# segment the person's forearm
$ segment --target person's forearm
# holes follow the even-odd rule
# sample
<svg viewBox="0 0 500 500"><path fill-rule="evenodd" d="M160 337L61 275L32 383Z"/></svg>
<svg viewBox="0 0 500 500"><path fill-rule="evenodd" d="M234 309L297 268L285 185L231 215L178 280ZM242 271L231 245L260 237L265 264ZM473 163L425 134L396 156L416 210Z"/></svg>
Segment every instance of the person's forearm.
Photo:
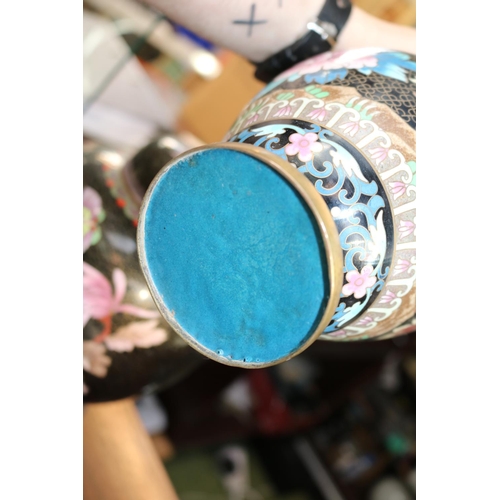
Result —
<svg viewBox="0 0 500 500"><path fill-rule="evenodd" d="M412 27L395 24L377 18L353 6L351 14L345 26L338 39L336 47L337 50L343 50L366 47L375 47L398 50L416 54L416 30Z"/></svg>
<svg viewBox="0 0 500 500"><path fill-rule="evenodd" d="M151 5L166 14L168 18L217 45L228 48L252 61L259 62L291 44L305 33L307 22L314 20L323 6L325 0L159 0L145 0ZM351 14L338 39L336 49L341 50L369 46L399 50L415 53L415 31L412 27L401 26L381 20L353 6Z"/></svg>

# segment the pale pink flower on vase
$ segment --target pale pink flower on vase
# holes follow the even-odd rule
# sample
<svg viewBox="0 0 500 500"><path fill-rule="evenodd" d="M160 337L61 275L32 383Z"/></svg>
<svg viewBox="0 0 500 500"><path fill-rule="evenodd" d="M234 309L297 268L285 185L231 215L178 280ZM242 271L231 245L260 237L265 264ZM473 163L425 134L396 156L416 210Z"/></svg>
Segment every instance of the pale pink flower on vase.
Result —
<svg viewBox="0 0 500 500"><path fill-rule="evenodd" d="M410 268L411 264L408 260L399 258L394 268L394 275L400 274L405 272Z"/></svg>
<svg viewBox="0 0 500 500"><path fill-rule="evenodd" d="M247 121L246 120L245 126L248 126L254 123L258 120L258 113L254 113L252 116L251 115Z"/></svg>
<svg viewBox="0 0 500 500"><path fill-rule="evenodd" d="M358 121L350 121L338 127L342 130L348 135L352 137L359 131L360 126Z"/></svg>
<svg viewBox="0 0 500 500"><path fill-rule="evenodd" d="M335 337L333 338L340 337L345 337L347 334L345 330L339 330L337 331L336 331L329 333L328 334L329 337Z"/></svg>
<svg viewBox="0 0 500 500"><path fill-rule="evenodd" d="M394 200L398 199L401 196L406 193L408 186L409 185L405 183L400 181L396 181L395 182L391 182L389 183L391 194L394 196Z"/></svg>
<svg viewBox="0 0 500 500"><path fill-rule="evenodd" d="M350 69L372 68L378 66L378 59L373 55L368 55L351 58L351 54L348 53L336 59L335 64L335 68L332 65L332 69L337 69L343 67ZM355 53L352 54L355 55Z"/></svg>
<svg viewBox="0 0 500 500"><path fill-rule="evenodd" d="M156 318L160 316L157 310L153 311L144 309L130 304L122 304L126 292L127 282L125 274L122 270L117 268L112 271L112 278L114 289L114 294L110 283L103 274L87 263L83 261L83 326L85 326L90 318L101 320L118 312L125 313L142 318Z"/></svg>
<svg viewBox="0 0 500 500"><path fill-rule="evenodd" d="M367 316L361 319L357 322L357 325L364 326L365 326L372 322L373 320L371 317Z"/></svg>
<svg viewBox="0 0 500 500"><path fill-rule="evenodd" d="M382 304L387 304L393 301L396 297L396 295L390 290L386 290L383 296L381 297L380 302Z"/></svg>
<svg viewBox="0 0 500 500"><path fill-rule="evenodd" d="M277 110L277 112L272 116L274 117L278 117L287 116L291 115L292 111L291 106L287 105L286 105Z"/></svg>
<svg viewBox="0 0 500 500"><path fill-rule="evenodd" d="M106 355L106 349L103 344L92 341L83 341L83 369L88 372L97 377L102 378L106 377L110 365L112 361L110 357Z"/></svg>
<svg viewBox="0 0 500 500"><path fill-rule="evenodd" d="M350 69L372 68L378 66L378 59L372 48L363 48L359 49L353 49L348 51L329 53L329 57L324 57L321 61L321 70L332 70L345 68Z"/></svg>
<svg viewBox="0 0 500 500"><path fill-rule="evenodd" d="M89 389L87 385L84 382L83 385L83 395L85 395L89 393Z"/></svg>
<svg viewBox="0 0 500 500"><path fill-rule="evenodd" d="M117 329L115 333L105 338L104 342L109 350L119 352L131 352L135 347L146 348L157 346L165 342L168 338L166 329L159 327L157 319L147 321L133 322Z"/></svg>
<svg viewBox="0 0 500 500"><path fill-rule="evenodd" d="M326 115L326 110L323 108L319 108L311 111L307 116L309 118L313 120L322 121L325 119Z"/></svg>
<svg viewBox="0 0 500 500"><path fill-rule="evenodd" d="M285 147L285 153L290 156L298 155L299 160L305 162L309 161L313 158L313 154L323 150L323 145L317 142L318 140L318 135L314 133L307 133L303 135L299 133L295 133L289 136L289 142Z"/></svg>
<svg viewBox="0 0 500 500"><path fill-rule="evenodd" d="M346 68L351 69L359 69L367 67L372 68L378 66L377 52L370 48L362 48L346 51L324 52L294 66L279 75L276 79L283 79L295 74L303 75L316 72Z"/></svg>
<svg viewBox="0 0 500 500"><path fill-rule="evenodd" d="M370 149L369 151L371 155L371 159L374 160L377 166L387 158L389 149L382 147L378 147L376 148Z"/></svg>
<svg viewBox="0 0 500 500"><path fill-rule="evenodd" d="M361 273L356 270L349 271L346 275L346 280L349 282L342 287L342 292L345 296L349 296L353 294L356 299L359 299L366 295L367 289L371 287L376 283L377 279L376 277L371 275L374 269L370 264L362 268Z"/></svg>
<svg viewBox="0 0 500 500"><path fill-rule="evenodd" d="M400 221L398 228L400 236L400 240L411 235L415 231L416 227L415 223L411 221L407 220L402 220L404 221Z"/></svg>
<svg viewBox="0 0 500 500"><path fill-rule="evenodd" d="M92 245L94 245L99 242L102 232L99 224L105 219L105 213L102 207L102 200L99 194L92 188L87 186L83 190L83 253Z"/></svg>

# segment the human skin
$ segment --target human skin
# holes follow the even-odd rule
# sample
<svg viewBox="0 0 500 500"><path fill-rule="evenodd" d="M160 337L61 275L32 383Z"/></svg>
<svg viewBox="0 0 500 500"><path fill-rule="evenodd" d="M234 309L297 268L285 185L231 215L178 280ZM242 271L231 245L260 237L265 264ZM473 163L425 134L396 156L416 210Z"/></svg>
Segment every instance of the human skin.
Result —
<svg viewBox="0 0 500 500"><path fill-rule="evenodd" d="M254 62L260 62L289 45L306 33L306 23L314 20L324 4L324 0L146 0L147 3L165 14L168 18L217 45L233 51ZM416 30L412 27L397 25L377 18L353 5L350 16L337 41L336 50L344 50L365 47L377 47L416 53ZM252 18L254 23L248 24Z"/></svg>

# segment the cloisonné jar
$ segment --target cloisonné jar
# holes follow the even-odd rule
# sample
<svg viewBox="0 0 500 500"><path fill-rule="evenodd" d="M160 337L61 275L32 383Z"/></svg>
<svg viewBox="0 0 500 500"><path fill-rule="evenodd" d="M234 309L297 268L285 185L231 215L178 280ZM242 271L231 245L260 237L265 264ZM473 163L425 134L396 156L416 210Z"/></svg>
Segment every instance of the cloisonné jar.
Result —
<svg viewBox="0 0 500 500"><path fill-rule="evenodd" d="M340 52L328 52L301 63L278 76L246 106L222 142L188 151L166 165L154 180L144 198L138 229L139 258L147 281L161 314L190 345L212 359L232 365L254 368L280 363L298 354L318 338L333 341L384 339L416 330L416 59L412 54L369 48Z"/></svg>
<svg viewBox="0 0 500 500"><path fill-rule="evenodd" d="M141 200L154 175L170 160L194 144L167 134L143 148L129 161L118 152L92 143L84 146L83 179L83 383L84 402L113 400L156 390L177 381L198 365L203 358L175 333L160 315L150 294L140 268L137 255L136 228Z"/></svg>

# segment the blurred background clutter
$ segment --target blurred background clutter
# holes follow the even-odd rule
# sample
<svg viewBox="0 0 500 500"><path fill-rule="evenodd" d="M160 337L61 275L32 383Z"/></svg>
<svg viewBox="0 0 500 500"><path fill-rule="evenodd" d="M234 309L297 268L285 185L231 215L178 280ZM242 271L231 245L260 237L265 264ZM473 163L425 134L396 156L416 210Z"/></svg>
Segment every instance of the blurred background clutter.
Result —
<svg viewBox="0 0 500 500"><path fill-rule="evenodd" d="M277 366L259 370L238 369L204 360L191 374L172 386L139 394L134 401L143 424L181 500L227 499L232 500L402 500L415 498L415 378L416 372L415 333L389 340L340 343L318 342L293 360ZM83 21L83 126L84 146L98 146L119 154L125 161L159 137L175 137L191 147L221 140L245 104L264 86L253 78L253 66L234 53L215 47L135 0L85 0ZM355 4L383 19L407 25L415 25L415 4L413 0L355 0Z"/></svg>

